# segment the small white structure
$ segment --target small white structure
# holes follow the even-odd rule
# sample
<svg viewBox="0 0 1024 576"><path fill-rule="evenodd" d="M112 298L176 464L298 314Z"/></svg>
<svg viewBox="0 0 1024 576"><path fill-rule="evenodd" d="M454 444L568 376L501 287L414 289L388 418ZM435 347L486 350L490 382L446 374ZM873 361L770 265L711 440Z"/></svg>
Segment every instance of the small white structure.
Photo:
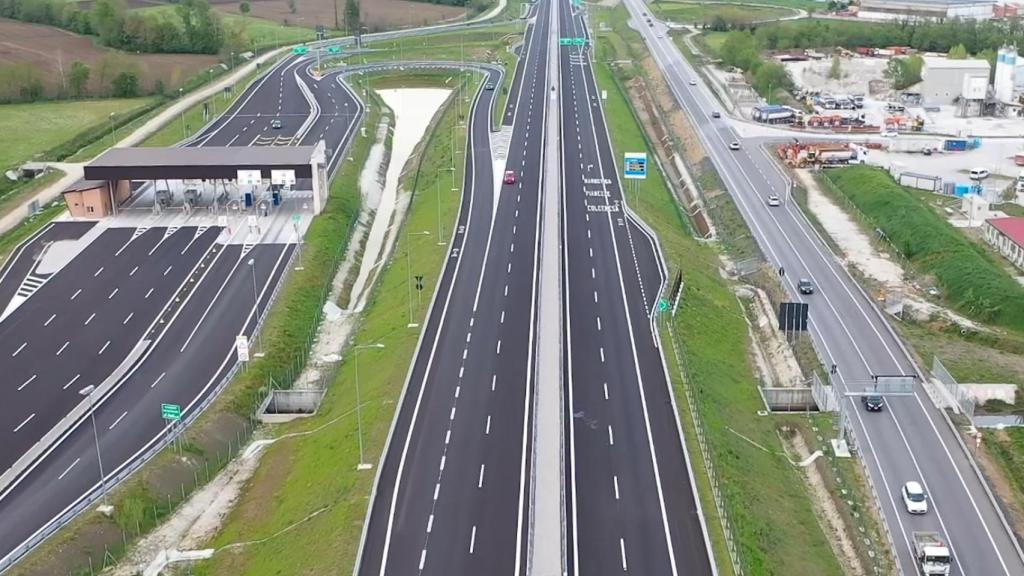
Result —
<svg viewBox="0 0 1024 576"><path fill-rule="evenodd" d="M976 59L952 60L947 58L924 56L925 67L922 71L922 81L918 86L924 103L931 106L953 104L955 99L962 97L969 100L980 100L985 98L991 68L987 60Z"/></svg>
<svg viewBox="0 0 1024 576"><path fill-rule="evenodd" d="M961 211L967 216L966 226L969 227L981 226L990 215L989 208L990 204L986 199L977 194L969 193L962 197Z"/></svg>

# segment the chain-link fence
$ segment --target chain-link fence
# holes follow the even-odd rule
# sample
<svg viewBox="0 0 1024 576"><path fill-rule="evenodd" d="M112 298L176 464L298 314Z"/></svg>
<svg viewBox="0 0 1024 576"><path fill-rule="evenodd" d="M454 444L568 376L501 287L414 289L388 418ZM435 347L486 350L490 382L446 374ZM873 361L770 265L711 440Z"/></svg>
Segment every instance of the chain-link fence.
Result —
<svg viewBox="0 0 1024 576"><path fill-rule="evenodd" d="M945 388L949 394L956 402L963 414L973 421L976 407L976 402L972 396L968 394L953 376L948 371L937 356L933 356L931 373Z"/></svg>

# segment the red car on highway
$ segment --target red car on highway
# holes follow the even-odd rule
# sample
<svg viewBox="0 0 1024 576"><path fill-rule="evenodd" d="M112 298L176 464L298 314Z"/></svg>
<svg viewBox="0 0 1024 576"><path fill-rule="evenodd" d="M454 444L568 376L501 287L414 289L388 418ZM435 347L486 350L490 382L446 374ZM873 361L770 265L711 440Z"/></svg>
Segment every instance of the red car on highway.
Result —
<svg viewBox="0 0 1024 576"><path fill-rule="evenodd" d="M511 170L507 170L504 175L504 184L508 185L516 183L516 173Z"/></svg>

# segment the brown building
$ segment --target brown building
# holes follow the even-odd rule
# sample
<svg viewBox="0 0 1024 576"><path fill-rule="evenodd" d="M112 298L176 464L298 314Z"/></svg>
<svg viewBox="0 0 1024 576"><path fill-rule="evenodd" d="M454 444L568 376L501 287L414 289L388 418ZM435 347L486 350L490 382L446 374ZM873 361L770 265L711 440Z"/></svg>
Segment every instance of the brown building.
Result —
<svg viewBox="0 0 1024 576"><path fill-rule="evenodd" d="M63 192L64 199L68 209L72 216L78 218L102 218L114 213L114 204L119 205L128 199L131 195L130 182L126 180L116 181L114 193L112 195L107 181L89 180L82 179L69 187Z"/></svg>

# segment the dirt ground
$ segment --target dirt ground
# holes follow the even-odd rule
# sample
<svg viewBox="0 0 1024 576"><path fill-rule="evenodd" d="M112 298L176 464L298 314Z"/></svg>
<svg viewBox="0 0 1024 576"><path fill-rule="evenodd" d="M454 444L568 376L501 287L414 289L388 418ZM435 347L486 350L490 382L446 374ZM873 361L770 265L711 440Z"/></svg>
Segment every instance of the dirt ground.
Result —
<svg viewBox="0 0 1024 576"><path fill-rule="evenodd" d="M92 39L53 27L0 19L0 65L31 63L40 76L49 93L55 92L61 83L61 68L67 75L73 61L79 60L93 68L88 88L91 94L101 94L109 90L110 80L123 70L133 69L139 73L142 87L148 91L158 79L163 81L168 90L173 90L190 77L215 65L218 58L208 55L162 54L130 54L94 45Z"/></svg>
<svg viewBox="0 0 1024 576"><path fill-rule="evenodd" d="M463 15L463 8L447 6L405 0L370 0L361 2L361 17L364 25L371 31L429 25L446 20L457 19ZM336 1L340 24L343 28L342 12L344 7L344 0L296 0L296 14L291 13L286 0L252 0L251 5L251 15L272 21L310 27L321 25L334 28ZM232 0L211 0L211 4L219 10L239 14L239 2ZM147 0L133 0L143 5Z"/></svg>

